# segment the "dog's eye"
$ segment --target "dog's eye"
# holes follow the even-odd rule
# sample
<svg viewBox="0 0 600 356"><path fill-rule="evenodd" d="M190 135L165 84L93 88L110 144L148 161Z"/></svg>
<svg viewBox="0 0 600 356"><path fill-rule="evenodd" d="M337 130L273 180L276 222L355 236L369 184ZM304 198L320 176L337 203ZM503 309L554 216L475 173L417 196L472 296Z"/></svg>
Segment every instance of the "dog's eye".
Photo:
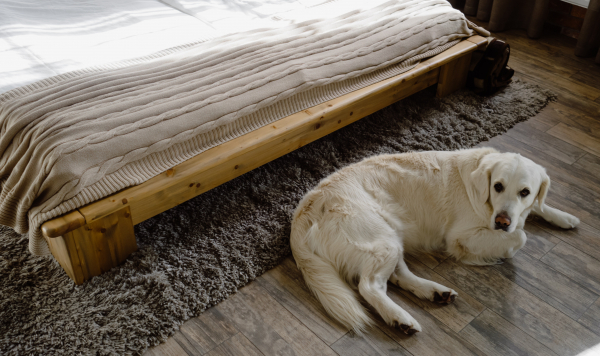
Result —
<svg viewBox="0 0 600 356"><path fill-rule="evenodd" d="M498 193L503 191L503 187L504 188L502 184L500 183L496 183L494 186L494 188Z"/></svg>
<svg viewBox="0 0 600 356"><path fill-rule="evenodd" d="M531 192L527 189L523 189L520 193L521 197L527 197L530 193Z"/></svg>

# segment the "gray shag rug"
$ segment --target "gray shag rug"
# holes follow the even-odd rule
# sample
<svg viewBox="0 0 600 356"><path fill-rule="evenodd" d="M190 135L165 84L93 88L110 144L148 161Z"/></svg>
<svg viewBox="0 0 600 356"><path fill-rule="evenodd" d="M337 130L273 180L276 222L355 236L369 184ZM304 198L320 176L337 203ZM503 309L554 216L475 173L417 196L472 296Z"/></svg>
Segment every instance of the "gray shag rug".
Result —
<svg viewBox="0 0 600 356"><path fill-rule="evenodd" d="M425 150L451 150L470 147L506 131L512 126L533 116L554 98L553 94L534 85L515 80L510 86L490 97L482 97L464 89L444 99L436 99L433 87L388 107L336 132L144 222L135 227L139 248L124 264L80 286L74 285L53 258L32 256L27 250L27 237L0 226L0 355L121 355L140 354L148 347L164 341L186 320L203 312L274 266L290 254L289 239L291 216L300 198L323 178L340 168L372 155Z"/></svg>

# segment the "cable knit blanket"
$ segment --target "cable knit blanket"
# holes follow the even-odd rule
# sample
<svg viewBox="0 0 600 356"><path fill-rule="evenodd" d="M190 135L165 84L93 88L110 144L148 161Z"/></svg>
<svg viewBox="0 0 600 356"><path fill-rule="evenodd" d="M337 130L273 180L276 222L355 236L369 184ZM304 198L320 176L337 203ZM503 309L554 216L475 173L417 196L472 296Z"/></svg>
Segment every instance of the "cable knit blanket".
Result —
<svg viewBox="0 0 600 356"><path fill-rule="evenodd" d="M422 59L439 53L478 30L444 0L409 0L362 2L336 1L312 7L281 17L282 26L229 35L176 48L132 61L59 75L0 95L0 223L30 235L30 252L41 255L50 253L40 231L43 222L123 189L143 182L207 149L291 114L408 70Z"/></svg>

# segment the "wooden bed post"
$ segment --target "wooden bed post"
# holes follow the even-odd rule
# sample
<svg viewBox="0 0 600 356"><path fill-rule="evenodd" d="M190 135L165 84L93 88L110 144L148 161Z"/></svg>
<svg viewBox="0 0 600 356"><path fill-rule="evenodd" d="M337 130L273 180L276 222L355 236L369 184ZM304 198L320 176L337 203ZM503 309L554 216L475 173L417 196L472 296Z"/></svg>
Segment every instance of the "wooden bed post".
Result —
<svg viewBox="0 0 600 356"><path fill-rule="evenodd" d="M76 284L80 284L94 276L99 275L122 263L132 253L137 250L137 245L129 205L119 210L102 218L81 226L76 229L54 238L45 237L52 253L67 274Z"/></svg>
<svg viewBox="0 0 600 356"><path fill-rule="evenodd" d="M437 97L444 97L461 88L465 87L471 61L472 52L470 52L440 67L440 75L438 80L437 93Z"/></svg>

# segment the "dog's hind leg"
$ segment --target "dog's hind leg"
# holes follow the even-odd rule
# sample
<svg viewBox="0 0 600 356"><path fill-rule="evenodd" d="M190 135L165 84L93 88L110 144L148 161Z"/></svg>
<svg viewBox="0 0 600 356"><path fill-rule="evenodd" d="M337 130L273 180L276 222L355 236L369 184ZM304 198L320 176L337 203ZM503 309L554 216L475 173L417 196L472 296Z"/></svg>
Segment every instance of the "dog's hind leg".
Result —
<svg viewBox="0 0 600 356"><path fill-rule="evenodd" d="M444 304L452 303L458 294L454 290L432 281L424 279L413 274L409 269L401 255L395 268L389 279L393 283L401 288L411 292L421 299L425 299L439 303Z"/></svg>
<svg viewBox="0 0 600 356"><path fill-rule="evenodd" d="M374 254L370 254L364 257L363 262L364 269L361 274L358 286L359 292L364 299L377 310L387 324L398 328L406 334L411 335L422 330L418 322L407 312L389 298L386 293L387 289L387 281L396 264L398 256L397 249L390 246L380 246Z"/></svg>

